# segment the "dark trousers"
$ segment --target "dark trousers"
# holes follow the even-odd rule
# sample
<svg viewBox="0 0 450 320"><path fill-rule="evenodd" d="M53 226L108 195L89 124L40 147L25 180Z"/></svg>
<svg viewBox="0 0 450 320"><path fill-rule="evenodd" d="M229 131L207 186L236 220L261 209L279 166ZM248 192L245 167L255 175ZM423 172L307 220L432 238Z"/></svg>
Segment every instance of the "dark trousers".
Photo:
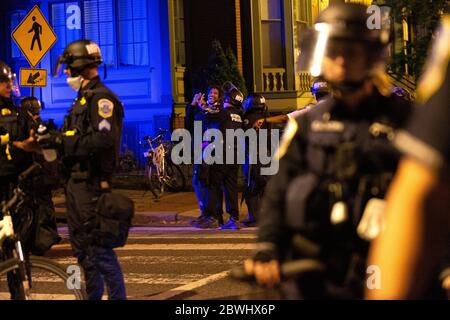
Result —
<svg viewBox="0 0 450 320"><path fill-rule="evenodd" d="M211 165L205 164L194 164L194 169L192 181L193 188L196 195L200 210L202 216L206 216L210 215L210 214L207 208L208 198L211 191L210 181ZM220 190L214 189L215 192L218 192L217 196L216 211L215 209L216 215L220 218L223 214L223 210L222 206L223 198L223 191L221 188Z"/></svg>
<svg viewBox="0 0 450 320"><path fill-rule="evenodd" d="M79 182L70 179L66 188L66 201L68 216L68 224L71 244L79 263L84 269L86 288L89 300L101 300L104 290L104 284L106 283L109 300L122 300L126 299L125 283L120 265L117 257L113 249L99 246L95 244L90 236L90 230L92 230L95 216L95 208L97 199L99 195L99 190L95 183L83 181Z"/></svg>
<svg viewBox="0 0 450 320"><path fill-rule="evenodd" d="M213 215L215 214L218 207L219 199L219 195L223 191L225 195L226 210L235 220L239 220L239 210L238 195L237 182L239 165L212 165L210 183L210 190L208 197L207 210Z"/></svg>
<svg viewBox="0 0 450 320"><path fill-rule="evenodd" d="M245 186L244 197L248 210L248 219L252 221L257 220L262 200L263 195L267 182L267 178L260 173L261 165L257 164L251 164L246 163L243 167L243 171L245 179Z"/></svg>

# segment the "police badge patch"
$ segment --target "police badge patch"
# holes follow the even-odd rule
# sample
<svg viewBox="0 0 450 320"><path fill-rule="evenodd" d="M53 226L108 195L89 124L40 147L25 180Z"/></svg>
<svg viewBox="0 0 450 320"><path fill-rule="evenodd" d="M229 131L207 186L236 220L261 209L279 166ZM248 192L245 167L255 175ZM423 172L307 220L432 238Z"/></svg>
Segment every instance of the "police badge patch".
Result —
<svg viewBox="0 0 450 320"><path fill-rule="evenodd" d="M108 99L100 99L98 102L98 113L101 117L106 118L107 118L111 117L113 113L114 105L112 101Z"/></svg>

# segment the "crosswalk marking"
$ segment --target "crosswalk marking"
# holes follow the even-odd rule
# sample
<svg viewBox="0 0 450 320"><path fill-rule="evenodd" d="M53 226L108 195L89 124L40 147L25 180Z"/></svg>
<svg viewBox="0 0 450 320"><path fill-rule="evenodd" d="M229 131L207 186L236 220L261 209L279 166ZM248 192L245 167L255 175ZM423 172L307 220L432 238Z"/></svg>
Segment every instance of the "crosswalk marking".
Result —
<svg viewBox="0 0 450 320"><path fill-rule="evenodd" d="M254 233L237 231L227 232L208 230L204 231L189 227L136 227L130 233L130 243L123 247L115 249L122 265L128 294L134 299L141 299L145 297L152 299L166 299L175 298L184 293L221 280L227 277L229 273L229 268L241 264L250 250L254 250L256 237ZM64 243L53 246L53 260L64 266L77 264L77 259L71 255L71 247L67 240L67 233ZM33 297L37 299L56 299L60 300L71 299L74 296L63 294L44 294ZM8 299L10 294L0 291L0 299ZM42 282L52 284L53 279L38 279ZM167 290L153 296L148 295L163 290ZM68 230L64 228L59 229L63 233ZM206 264L211 267L204 268ZM210 257L220 257L219 259Z"/></svg>
<svg viewBox="0 0 450 320"><path fill-rule="evenodd" d="M153 251L176 250L254 250L257 246L253 243L237 243L215 244L197 244L192 244L129 244L124 247L113 249L116 251L139 250ZM69 244L59 244L52 247L55 249L69 249L71 248Z"/></svg>
<svg viewBox="0 0 450 320"><path fill-rule="evenodd" d="M31 298L33 299L31 300L74 300L74 295L66 294L33 294ZM0 300L9 300L10 298L10 293L8 292L0 292Z"/></svg>
<svg viewBox="0 0 450 320"><path fill-rule="evenodd" d="M196 281L190 283L167 291L153 296L148 299L152 300L166 300L181 295L186 292L188 292L216 281L223 279L229 275L230 271L224 271L210 276L206 278Z"/></svg>

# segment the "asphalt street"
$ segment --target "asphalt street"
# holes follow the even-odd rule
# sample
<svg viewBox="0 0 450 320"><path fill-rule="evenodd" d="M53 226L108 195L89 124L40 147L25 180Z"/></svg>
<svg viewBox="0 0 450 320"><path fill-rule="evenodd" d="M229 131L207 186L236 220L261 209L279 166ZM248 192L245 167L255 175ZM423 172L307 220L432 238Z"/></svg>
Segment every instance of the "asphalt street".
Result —
<svg viewBox="0 0 450 320"><path fill-rule="evenodd" d="M190 227L162 227L142 226L133 228L127 245L116 250L123 268L128 298L141 300L148 299L164 300L169 299L197 299L201 300L218 299L255 299L276 298L276 292L267 292L261 288L230 279L229 272L233 267L241 265L243 261L251 255L254 249L255 237L255 228L251 228L234 231L210 230L201 230ZM66 266L76 263L67 240L67 228L59 228L60 233L64 238L63 243L53 247L49 255L58 262Z"/></svg>

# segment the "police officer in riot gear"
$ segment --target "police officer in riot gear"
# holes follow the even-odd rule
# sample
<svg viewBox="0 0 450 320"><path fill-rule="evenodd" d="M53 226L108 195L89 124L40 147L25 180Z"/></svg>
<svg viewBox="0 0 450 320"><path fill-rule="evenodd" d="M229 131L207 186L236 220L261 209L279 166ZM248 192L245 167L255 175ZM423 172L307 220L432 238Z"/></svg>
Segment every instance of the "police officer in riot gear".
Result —
<svg viewBox="0 0 450 320"><path fill-rule="evenodd" d="M260 284L272 286L280 281L280 262L292 259L307 258L320 259L326 266L326 274L316 272L300 275L291 288L285 292L287 298L318 298L335 297L328 288L340 289L339 297L362 297L368 241L376 236L380 226L371 222L379 218L379 206L398 162L399 155L391 143L397 129L404 124L410 112L410 105L402 99L391 96L389 89L375 86L374 77L385 68L385 53L390 35L383 29L368 30L366 23L368 18L365 6L357 4L332 4L320 14L309 42L312 51L301 50L310 57L308 69L315 76L322 75L333 90L333 97L328 97L311 110L290 121L278 153L280 161L278 174L270 179L265 194L259 219L258 250L254 258L245 263L247 273L253 273ZM303 240L292 246L293 235L299 235ZM308 250L313 247L318 250Z"/></svg>
<svg viewBox="0 0 450 320"><path fill-rule="evenodd" d="M98 66L103 62L99 46L94 42L87 40L79 40L71 43L67 46L58 60L58 66L65 65L64 73L68 74L67 82L71 88L77 91L77 96L66 116L61 131L55 131L43 132L38 140L45 154L45 149L58 149L61 154L67 181L65 186L68 217L68 222L71 244L79 263L83 267L88 298L93 300L102 299L105 282L107 287L109 299L126 299L125 285L120 265L117 256L111 247L103 244L105 239L91 236L96 226L96 208L97 200L101 194L111 190L111 179L118 162L122 125L124 114L123 106L115 94L104 85L98 75Z"/></svg>
<svg viewBox="0 0 450 320"><path fill-rule="evenodd" d="M316 101L316 103L311 103L302 108L298 110L296 110L287 114L287 117L294 118L300 115L305 112L307 112L318 103L319 103L324 99L330 94L330 90L329 86L327 82L321 79L315 79L311 87L311 92L314 97L315 97Z"/></svg>
<svg viewBox="0 0 450 320"><path fill-rule="evenodd" d="M246 148L245 163L243 167L243 171L245 179L245 184L244 196L248 210L248 218L242 222L245 226L250 227L256 226L257 219L261 200L267 181L267 176L261 175L261 169L262 165L259 161L259 138L255 141L247 141ZM259 130L261 129L270 131L271 125L268 121L258 122L268 118L268 108L264 96L259 94L255 94L247 97L243 104L244 114L244 129L247 130L252 129ZM254 142L258 146L256 154L250 154L249 144ZM268 142L265 153L270 149L270 140ZM268 132L266 137L270 137L270 132ZM251 159L251 157L256 157L256 159Z"/></svg>
<svg viewBox="0 0 450 320"><path fill-rule="evenodd" d="M9 199L13 188L19 173L25 169L30 160L29 156L14 146L14 142L19 142L27 138L29 134L26 121L14 104L12 100L12 95L15 84L15 75L7 64L0 60L0 152L0 202Z"/></svg>
<svg viewBox="0 0 450 320"><path fill-rule="evenodd" d="M326 81L325 81L317 79L313 82L311 89L311 92L314 96L317 102L319 102L324 98L330 93L329 87Z"/></svg>
<svg viewBox="0 0 450 320"><path fill-rule="evenodd" d="M450 129L449 125L450 117L449 100L450 72L450 15L448 11L443 15L421 79L417 88L417 106L409 124L395 137L394 144L403 154L398 170L388 193L385 214L385 230L377 240L372 244L368 264L377 265L381 272L380 287L375 290L366 289L366 299L450 299L450 216L449 212L450 200Z"/></svg>
<svg viewBox="0 0 450 320"><path fill-rule="evenodd" d="M10 67L2 61L0 61L0 202L9 200L12 196L12 192L17 183L18 175L31 164L31 159L30 155L17 148L17 144L26 139L29 134L26 120L24 116L14 104L12 98L12 94L16 86L15 77ZM9 288L11 293L11 298L16 299L18 292L16 288L17 276L10 271L7 275ZM16 229L20 220L20 215L13 215L13 221ZM6 252L1 252L5 259L9 258Z"/></svg>
<svg viewBox="0 0 450 320"><path fill-rule="evenodd" d="M225 224L221 226L221 229L239 229L239 214L238 191L237 183L239 166L237 162L236 157L238 147L236 142L232 141L222 141L221 145L223 148L223 164L213 164L211 168L207 207L209 218L204 221L201 227L219 227L219 221L216 213L219 200L218 195L223 189L225 196L226 212L230 214L230 218ZM224 92L223 109L217 115L224 140L226 139L226 130L229 129L233 130L242 129L243 122L241 108L244 97L241 91L233 85L229 84L224 86L227 91ZM235 156L232 163L226 163L227 154L233 151Z"/></svg>

